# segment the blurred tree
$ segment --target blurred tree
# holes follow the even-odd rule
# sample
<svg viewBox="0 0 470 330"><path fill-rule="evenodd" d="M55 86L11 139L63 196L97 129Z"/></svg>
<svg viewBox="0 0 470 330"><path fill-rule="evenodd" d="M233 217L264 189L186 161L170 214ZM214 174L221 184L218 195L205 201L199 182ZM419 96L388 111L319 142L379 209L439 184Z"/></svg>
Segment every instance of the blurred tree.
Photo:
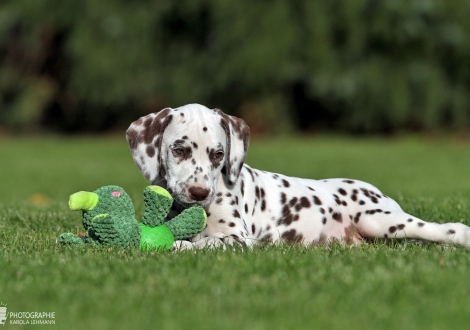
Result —
<svg viewBox="0 0 470 330"><path fill-rule="evenodd" d="M470 21L470 2L463 0L446 1L442 0L264 0L255 2L244 0L135 0L82 0L4 0L0 7L0 124L19 129L42 127L63 131L100 130L119 125L126 125L138 116L166 107L195 102L243 116L257 132L280 132L297 127L303 129L333 128L357 132L387 132L402 129L419 129L468 126L470 119Z"/></svg>
<svg viewBox="0 0 470 330"><path fill-rule="evenodd" d="M469 33L470 25L466 18L470 12L470 5L467 1L399 0L378 1L374 0L348 1L347 0L304 2L308 25L308 45L319 45L307 49L308 80L312 97L321 99L332 99L334 104L339 105L337 110L342 112L336 124L349 130L364 131L384 131L407 127L432 128L439 126L457 126L468 125L470 112L469 105Z"/></svg>

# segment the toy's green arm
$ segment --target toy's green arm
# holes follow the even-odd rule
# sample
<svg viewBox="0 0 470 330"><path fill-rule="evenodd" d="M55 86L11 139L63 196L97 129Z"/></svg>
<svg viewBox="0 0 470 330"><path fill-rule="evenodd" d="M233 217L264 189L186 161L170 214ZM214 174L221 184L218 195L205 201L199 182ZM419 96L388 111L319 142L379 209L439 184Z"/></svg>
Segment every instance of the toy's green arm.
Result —
<svg viewBox="0 0 470 330"><path fill-rule="evenodd" d="M192 207L183 211L183 212L171 220L165 223L164 226L167 226L175 237L175 240L179 240L187 238L191 238L199 233L205 228L207 221L207 216L205 210L200 206Z"/></svg>
<svg viewBox="0 0 470 330"><path fill-rule="evenodd" d="M114 245L115 242L119 235L118 231L114 227L115 219L111 218L108 214L102 214L94 218L92 223L90 227L88 228L87 232L87 236L96 242L103 245L108 246Z"/></svg>
<svg viewBox="0 0 470 330"><path fill-rule="evenodd" d="M161 225L164 221L173 203L173 199L167 190L161 187L157 186L149 186L144 189L144 198L145 210L142 218L142 222L147 226L151 227L155 227Z"/></svg>
<svg viewBox="0 0 470 330"><path fill-rule="evenodd" d="M84 240L78 236L74 234L70 233L65 233L60 235L58 241L63 244L67 244L73 246L84 246L85 244Z"/></svg>

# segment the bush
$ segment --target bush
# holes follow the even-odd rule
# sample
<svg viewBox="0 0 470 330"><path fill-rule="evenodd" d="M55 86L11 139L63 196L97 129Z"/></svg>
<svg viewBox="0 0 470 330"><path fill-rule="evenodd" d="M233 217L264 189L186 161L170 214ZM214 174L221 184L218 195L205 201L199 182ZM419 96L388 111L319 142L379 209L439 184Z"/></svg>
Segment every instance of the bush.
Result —
<svg viewBox="0 0 470 330"><path fill-rule="evenodd" d="M177 1L75 0L6 0L0 12L0 124L23 129L43 127L68 131L99 130L127 123L140 115L169 106L174 107L192 102L197 102L245 117L260 131L284 131L295 125L303 129L327 127L360 132L380 132L414 128L463 127L469 123L470 48L469 5L467 1L424 0L316 0L239 1L193 0Z"/></svg>

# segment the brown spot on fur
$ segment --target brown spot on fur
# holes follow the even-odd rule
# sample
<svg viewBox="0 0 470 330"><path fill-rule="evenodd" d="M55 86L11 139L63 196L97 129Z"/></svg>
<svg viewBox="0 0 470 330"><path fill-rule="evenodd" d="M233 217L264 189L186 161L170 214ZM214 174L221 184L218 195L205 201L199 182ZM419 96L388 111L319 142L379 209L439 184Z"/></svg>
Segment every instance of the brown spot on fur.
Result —
<svg viewBox="0 0 470 330"><path fill-rule="evenodd" d="M169 115L170 109L166 108L157 113L153 119L149 117L144 123L144 130L140 133L142 133L143 141L147 144L151 144L155 136L162 133L171 122L174 116Z"/></svg>
<svg viewBox="0 0 470 330"><path fill-rule="evenodd" d="M344 189L340 188L339 187L338 191L341 195L346 196L347 194L347 193Z"/></svg>
<svg viewBox="0 0 470 330"><path fill-rule="evenodd" d="M289 202L289 206L292 208L293 207L297 204L298 199L297 197L293 197Z"/></svg>
<svg viewBox="0 0 470 330"><path fill-rule="evenodd" d="M335 212L332 214L332 218L336 221L341 223L342 221L343 223L342 215L341 213Z"/></svg>
<svg viewBox="0 0 470 330"><path fill-rule="evenodd" d="M261 211L265 212L264 211L266 210L266 201L264 198L261 202Z"/></svg>
<svg viewBox="0 0 470 330"><path fill-rule="evenodd" d="M271 233L267 233L267 234L263 236L260 240L260 242L264 243L268 243L272 242L272 235Z"/></svg>
<svg viewBox="0 0 470 330"><path fill-rule="evenodd" d="M282 225L282 224L287 226L291 224L294 220L293 214L292 214L288 205L284 205L283 209L282 210L282 215L280 219L278 220L277 225Z"/></svg>
<svg viewBox="0 0 470 330"><path fill-rule="evenodd" d="M309 200L305 197L301 197L300 201L300 205L304 208L310 208L311 206L311 204Z"/></svg>
<svg viewBox="0 0 470 330"><path fill-rule="evenodd" d="M286 188L290 187L290 184L287 180L283 179L282 182L285 188L286 186Z"/></svg>
<svg viewBox="0 0 470 330"><path fill-rule="evenodd" d="M316 196L313 196L314 203L317 205L322 205L322 201Z"/></svg>
<svg viewBox="0 0 470 330"><path fill-rule="evenodd" d="M291 230L284 232L281 236L287 243L292 244L296 244L301 243L303 239L303 235L301 234L297 234L297 233L295 229L291 229Z"/></svg>
<svg viewBox="0 0 470 330"><path fill-rule="evenodd" d="M359 222L361 214L361 212L358 212L355 216L354 218L354 222L357 223Z"/></svg>
<svg viewBox="0 0 470 330"><path fill-rule="evenodd" d="M340 197L335 194L333 194L334 198L335 198L335 202L337 205L341 205L341 200L338 198Z"/></svg>
<svg viewBox="0 0 470 330"><path fill-rule="evenodd" d="M287 200L287 197L285 193L283 193L285 192L281 193L281 204L285 204Z"/></svg>
<svg viewBox="0 0 470 330"><path fill-rule="evenodd" d="M153 146L152 145L148 145L146 149L146 154L151 158L153 158L155 155L155 150Z"/></svg>
<svg viewBox="0 0 470 330"><path fill-rule="evenodd" d="M255 195L256 199L260 199L260 190L258 186L255 186Z"/></svg>
<svg viewBox="0 0 470 330"><path fill-rule="evenodd" d="M246 170L250 173L253 183L255 180L254 175L252 170L248 167L246 167Z"/></svg>

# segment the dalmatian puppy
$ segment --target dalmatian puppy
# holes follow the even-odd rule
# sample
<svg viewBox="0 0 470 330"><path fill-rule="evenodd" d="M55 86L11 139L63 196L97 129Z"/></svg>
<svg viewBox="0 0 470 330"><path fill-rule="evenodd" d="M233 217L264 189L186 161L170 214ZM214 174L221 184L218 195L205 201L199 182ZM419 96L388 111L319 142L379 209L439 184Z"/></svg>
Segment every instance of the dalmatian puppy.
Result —
<svg viewBox="0 0 470 330"><path fill-rule="evenodd" d="M315 180L296 178L254 169L244 163L249 141L250 129L243 120L226 114L218 109L210 109L198 104L191 104L174 109L167 108L139 119L131 124L126 135L134 160L147 180L166 188L173 196L177 206L186 207L199 204L204 207L208 216L207 227L190 242L177 242L176 246L189 248L210 245L231 244L235 242L248 246L262 242L275 242L282 241L292 244L315 245L337 240L349 244L357 244L367 239L411 238L460 245L470 248L470 228L460 223L448 223L442 224L426 222L403 211L397 203L370 184L356 180L346 179Z"/></svg>

